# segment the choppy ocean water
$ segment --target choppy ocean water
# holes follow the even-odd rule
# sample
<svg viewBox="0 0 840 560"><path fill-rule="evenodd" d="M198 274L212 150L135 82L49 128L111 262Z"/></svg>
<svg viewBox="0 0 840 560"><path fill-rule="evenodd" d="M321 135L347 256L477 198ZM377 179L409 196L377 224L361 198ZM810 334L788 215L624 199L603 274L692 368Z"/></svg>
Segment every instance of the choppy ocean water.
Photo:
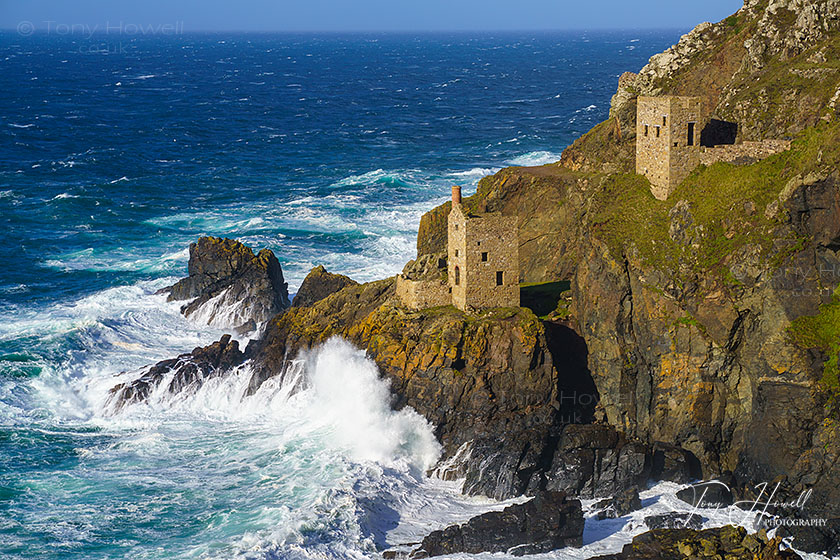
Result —
<svg viewBox="0 0 840 560"><path fill-rule="evenodd" d="M501 504L457 496L457 487L422 475L439 453L429 425L415 413L389 411L387 391L372 363L339 341L300 359L309 388L299 393L269 384L254 397L242 398L241 379L234 374L195 393L109 414L105 397L120 371L131 377L142 366L216 340L222 331L189 323L153 292L185 273L188 244L200 235L231 236L276 251L293 290L316 263L363 281L395 274L412 255L419 215L445 199L452 182L471 192L479 178L504 166L552 162L573 139L606 117L619 73L642 67L649 56L676 42L679 31L647 32L503 34L253 35L199 34L122 38L120 50L89 48L111 38L0 33L0 332L0 557L19 558L369 558L384 548ZM587 537L592 552L618 540L610 530L593 526Z"/></svg>

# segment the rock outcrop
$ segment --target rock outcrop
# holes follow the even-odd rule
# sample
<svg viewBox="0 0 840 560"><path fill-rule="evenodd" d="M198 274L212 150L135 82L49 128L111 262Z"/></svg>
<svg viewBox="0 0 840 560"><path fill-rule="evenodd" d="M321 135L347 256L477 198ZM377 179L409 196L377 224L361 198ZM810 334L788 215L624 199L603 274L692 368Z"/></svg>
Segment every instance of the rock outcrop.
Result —
<svg viewBox="0 0 840 560"><path fill-rule="evenodd" d="M499 512L489 512L473 518L463 525L454 525L440 531L436 531L425 537L419 547L411 554L410 558L424 558L456 553L507 552L517 556L542 553L569 546L581 546L584 524L580 501L568 499L564 492L540 492L531 500L523 504L512 505Z"/></svg>
<svg viewBox="0 0 840 560"><path fill-rule="evenodd" d="M255 255L251 249L236 240L210 237L202 237L197 242L190 245L190 257L188 267L188 276L172 286L161 291L168 294L168 301L191 300L181 308L183 315L204 324L237 329L242 332L252 331L258 325L264 323L290 306L287 287L280 264L271 250L264 249Z"/></svg>
<svg viewBox="0 0 840 560"><path fill-rule="evenodd" d="M302 283L292 302L292 307L303 307L310 306L330 295L346 287L358 285L358 283L346 276L328 272L323 265L319 265L311 270Z"/></svg>
<svg viewBox="0 0 840 560"><path fill-rule="evenodd" d="M705 558L725 558L729 560L789 560L802 559L799 555L790 550L781 550L781 538L768 539L765 533L749 534L741 527L726 526L719 528L699 531L691 529L656 529L633 538L632 543L625 545L621 553L596 557L591 560L671 560Z"/></svg>
<svg viewBox="0 0 840 560"><path fill-rule="evenodd" d="M119 384L111 389L109 401L112 410L118 410L124 406L148 400L155 391L164 391L172 396L183 391L196 389L209 379L221 376L229 372L244 361L244 354L240 351L238 342L225 334L220 340L205 347L196 348L190 353L181 355L176 358L162 361L150 367L138 378L131 382Z"/></svg>

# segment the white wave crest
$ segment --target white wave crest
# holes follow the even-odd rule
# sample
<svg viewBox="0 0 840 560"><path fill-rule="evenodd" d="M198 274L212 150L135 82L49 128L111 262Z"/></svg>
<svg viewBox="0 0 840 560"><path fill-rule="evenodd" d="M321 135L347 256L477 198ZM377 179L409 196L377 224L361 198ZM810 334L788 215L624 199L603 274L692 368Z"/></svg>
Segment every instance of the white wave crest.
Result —
<svg viewBox="0 0 840 560"><path fill-rule="evenodd" d="M244 325L252 319L253 311L247 300L236 299L229 287L197 307L197 308L187 315L188 319L199 325L221 328L234 328Z"/></svg>
<svg viewBox="0 0 840 560"><path fill-rule="evenodd" d="M409 406L398 411L392 410L389 383L381 378L376 364L361 351L343 339L335 337L315 349L303 353L288 365L286 371L263 382L255 393L249 395L249 386L253 373L248 363L227 374L207 380L199 386L172 393L168 390L171 378L164 378L145 403L128 406L115 416L116 421L140 419L165 413L187 413L194 417L266 423L282 426L283 430L302 439L319 437L356 462L374 462L387 465L396 462L405 462L423 473L440 458L441 448L434 435L432 425ZM114 414L114 407L106 404L109 399L104 383L97 383L94 400L102 404L105 417Z"/></svg>
<svg viewBox="0 0 840 560"><path fill-rule="evenodd" d="M514 158L509 161L510 165L523 166L537 166L557 162L560 158L560 154L547 151L533 151Z"/></svg>

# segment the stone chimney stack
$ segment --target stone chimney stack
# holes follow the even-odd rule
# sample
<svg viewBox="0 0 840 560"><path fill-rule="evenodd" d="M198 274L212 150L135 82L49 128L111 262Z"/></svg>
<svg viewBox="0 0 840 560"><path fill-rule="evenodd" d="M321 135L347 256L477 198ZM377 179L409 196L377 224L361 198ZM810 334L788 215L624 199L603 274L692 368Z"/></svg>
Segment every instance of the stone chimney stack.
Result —
<svg viewBox="0 0 840 560"><path fill-rule="evenodd" d="M461 187L456 185L452 187L452 201L453 205L461 205Z"/></svg>

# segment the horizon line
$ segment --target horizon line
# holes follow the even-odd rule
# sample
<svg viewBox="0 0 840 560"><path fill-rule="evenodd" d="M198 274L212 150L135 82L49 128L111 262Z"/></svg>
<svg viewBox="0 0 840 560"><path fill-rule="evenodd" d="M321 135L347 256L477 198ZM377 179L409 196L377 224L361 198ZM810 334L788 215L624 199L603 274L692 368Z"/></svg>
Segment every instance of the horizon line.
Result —
<svg viewBox="0 0 840 560"><path fill-rule="evenodd" d="M254 34L313 34L317 33L328 34L383 33L395 34L410 33L528 33L575 32L620 31L632 32L653 31L680 31L687 28L681 26L663 27L599 27L539 28L516 28L512 29L480 28L404 29L373 28L369 29L277 29L273 30L253 29L219 29L215 28L180 30L176 33L160 33L152 31L144 33L140 31L133 33L110 33L104 29L94 29L89 32L98 35L114 35L143 36L166 35L176 36L192 34L221 33ZM0 26L0 32L9 32L17 34L24 38L37 34L46 35L72 36L74 32L60 33L41 27L35 28L26 34L20 33L19 23L17 27L8 27ZM154 28L156 24L137 24L138 28L149 30ZM74 24L78 30L91 29L85 24ZM694 29L695 25L687 29Z"/></svg>

